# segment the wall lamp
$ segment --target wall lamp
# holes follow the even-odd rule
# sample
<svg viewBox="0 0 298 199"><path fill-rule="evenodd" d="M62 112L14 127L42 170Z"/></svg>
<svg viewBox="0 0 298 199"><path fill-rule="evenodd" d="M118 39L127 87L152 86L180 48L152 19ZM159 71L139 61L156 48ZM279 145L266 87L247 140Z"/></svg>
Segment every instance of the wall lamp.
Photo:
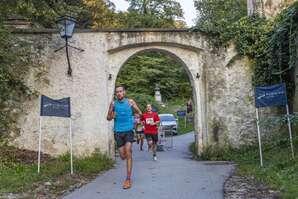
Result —
<svg viewBox="0 0 298 199"><path fill-rule="evenodd" d="M108 80L112 80L112 74L109 74L108 79Z"/></svg>
<svg viewBox="0 0 298 199"><path fill-rule="evenodd" d="M196 78L199 79L200 78L200 74L198 73L196 73Z"/></svg>
<svg viewBox="0 0 298 199"><path fill-rule="evenodd" d="M73 17L69 16L62 16L58 18L56 22L58 26L60 35L62 39L65 39L65 45L54 51L57 52L61 50L65 47L66 51L66 55L68 66L68 70L67 74L70 76L72 76L72 70L69 58L69 53L68 49L71 48L72 48L81 52L85 51L84 50L70 45L68 44L68 40L72 37L77 20Z"/></svg>

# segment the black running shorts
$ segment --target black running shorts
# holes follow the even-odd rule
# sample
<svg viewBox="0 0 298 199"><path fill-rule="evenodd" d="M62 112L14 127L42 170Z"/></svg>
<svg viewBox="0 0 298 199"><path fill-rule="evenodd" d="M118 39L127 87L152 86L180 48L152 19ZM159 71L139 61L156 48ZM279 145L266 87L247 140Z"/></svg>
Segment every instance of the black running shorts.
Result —
<svg viewBox="0 0 298 199"><path fill-rule="evenodd" d="M158 141L158 134L145 134L145 136L147 140L147 141L151 141L152 140L154 144L155 142L155 145Z"/></svg>
<svg viewBox="0 0 298 199"><path fill-rule="evenodd" d="M126 132L115 132L114 136L115 140L116 143L118 148L122 147L123 146L128 142L129 142L133 143L134 139L134 135L133 131L130 131Z"/></svg>

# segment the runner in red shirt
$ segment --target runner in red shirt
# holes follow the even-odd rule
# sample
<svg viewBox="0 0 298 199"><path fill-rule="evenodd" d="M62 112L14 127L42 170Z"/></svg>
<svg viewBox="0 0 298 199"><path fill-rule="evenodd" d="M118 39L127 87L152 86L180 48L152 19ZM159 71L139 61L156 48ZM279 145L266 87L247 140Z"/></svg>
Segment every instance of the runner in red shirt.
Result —
<svg viewBox="0 0 298 199"><path fill-rule="evenodd" d="M144 133L150 150L151 147L153 154L153 158L156 162L157 159L156 154L158 138L158 125L160 121L160 119L157 113L156 112L152 112L152 108L151 104L147 104L147 112L142 115L141 120L143 122L144 126Z"/></svg>

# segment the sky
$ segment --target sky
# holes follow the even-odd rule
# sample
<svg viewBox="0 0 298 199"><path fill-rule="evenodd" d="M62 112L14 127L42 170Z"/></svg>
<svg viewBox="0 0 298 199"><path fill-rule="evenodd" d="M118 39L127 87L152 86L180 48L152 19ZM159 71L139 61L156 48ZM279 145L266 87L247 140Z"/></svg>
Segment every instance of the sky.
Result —
<svg viewBox="0 0 298 199"><path fill-rule="evenodd" d="M175 0L180 3L183 9L184 13L184 19L189 27L193 26L194 24L194 20L196 17L196 11L195 9L193 0ZM123 0L111 0L116 6L116 10L123 11L124 11L128 8L128 4L127 1Z"/></svg>

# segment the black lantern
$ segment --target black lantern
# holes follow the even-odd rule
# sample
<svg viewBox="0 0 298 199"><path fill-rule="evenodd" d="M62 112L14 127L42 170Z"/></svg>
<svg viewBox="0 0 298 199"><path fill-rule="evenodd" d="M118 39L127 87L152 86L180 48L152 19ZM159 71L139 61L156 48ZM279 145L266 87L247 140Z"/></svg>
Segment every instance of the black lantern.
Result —
<svg viewBox="0 0 298 199"><path fill-rule="evenodd" d="M61 38L71 38L77 21L74 17L68 16L62 16L57 19L57 23L60 33Z"/></svg>
<svg viewBox="0 0 298 199"><path fill-rule="evenodd" d="M72 71L70 63L69 56L68 47L73 48L82 52L85 50L69 45L68 43L68 39L70 39L72 37L76 23L77 22L75 18L70 16L62 16L58 18L56 22L58 26L60 35L62 39L65 39L65 45L66 46L64 46L54 51L56 52L64 48L65 47L66 51L66 55L68 64L68 70L67 74L70 76L72 75Z"/></svg>

